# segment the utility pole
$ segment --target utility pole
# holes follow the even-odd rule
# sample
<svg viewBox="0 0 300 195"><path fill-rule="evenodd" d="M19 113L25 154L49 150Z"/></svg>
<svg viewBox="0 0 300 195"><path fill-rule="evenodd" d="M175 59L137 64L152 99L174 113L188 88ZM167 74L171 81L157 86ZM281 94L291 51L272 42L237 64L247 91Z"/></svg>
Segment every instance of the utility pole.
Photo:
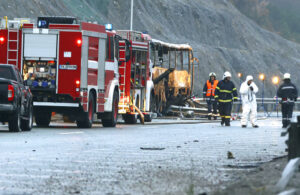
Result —
<svg viewBox="0 0 300 195"><path fill-rule="evenodd" d="M130 27L130 31L134 30L133 29L133 5L134 1L132 0L131 1L131 18Z"/></svg>

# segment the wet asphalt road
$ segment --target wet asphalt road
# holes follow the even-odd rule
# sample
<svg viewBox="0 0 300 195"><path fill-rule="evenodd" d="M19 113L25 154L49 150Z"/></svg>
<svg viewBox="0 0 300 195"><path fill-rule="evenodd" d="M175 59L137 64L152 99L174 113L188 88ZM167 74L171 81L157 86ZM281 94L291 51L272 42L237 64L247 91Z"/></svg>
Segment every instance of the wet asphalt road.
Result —
<svg viewBox="0 0 300 195"><path fill-rule="evenodd" d="M281 128L279 119L269 119L258 122L261 128L257 129L250 128L244 129L240 128L239 122L233 122L231 127L222 127L218 124L203 124L137 125L119 125L115 128L102 128L101 124L89 129L77 129L74 124L52 123L50 128L35 128L30 132L8 133L5 126L0 127L0 194L147 194L185 194L192 190L196 193L208 192L224 186L229 182L238 178L238 173L245 170L240 167L250 167L259 163L268 161L275 157L286 155L284 142L286 138L280 137ZM232 152L235 159L227 159L227 151ZM232 165L237 168L228 167Z"/></svg>

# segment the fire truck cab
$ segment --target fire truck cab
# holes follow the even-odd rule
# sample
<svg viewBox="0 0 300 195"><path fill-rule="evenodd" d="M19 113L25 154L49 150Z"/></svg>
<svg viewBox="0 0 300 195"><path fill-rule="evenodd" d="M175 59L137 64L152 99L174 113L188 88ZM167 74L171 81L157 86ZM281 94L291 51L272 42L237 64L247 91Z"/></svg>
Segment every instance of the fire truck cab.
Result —
<svg viewBox="0 0 300 195"><path fill-rule="evenodd" d="M136 123L139 116L143 115L146 122L150 122L152 113L151 108L151 102L153 102L154 94L154 87L152 79L152 64L149 57L150 55L150 42L151 38L149 35L134 31L125 30L117 31L117 35L127 41L120 42L120 58L126 54L124 52L130 53L130 58L128 61L124 61L120 63L119 68L120 78L119 76L120 90L119 113L121 115L125 122L131 124ZM125 42L129 42L129 47L125 50Z"/></svg>
<svg viewBox="0 0 300 195"><path fill-rule="evenodd" d="M75 17L39 17L37 21L37 26L31 23L25 24L19 29L20 35L17 40L20 46L16 49L18 53L16 61L18 62L26 84L31 89L34 99L34 113L37 126L48 126L50 122L52 112L60 113L66 116L71 120L76 122L78 127L83 128L91 128L94 121L94 116L102 120L103 127L115 127L117 120L119 96L118 52L115 52L118 46L115 33L106 31L105 27L101 25L83 22L78 23ZM6 37L6 44L8 44L10 37ZM7 61L10 60L8 55Z"/></svg>

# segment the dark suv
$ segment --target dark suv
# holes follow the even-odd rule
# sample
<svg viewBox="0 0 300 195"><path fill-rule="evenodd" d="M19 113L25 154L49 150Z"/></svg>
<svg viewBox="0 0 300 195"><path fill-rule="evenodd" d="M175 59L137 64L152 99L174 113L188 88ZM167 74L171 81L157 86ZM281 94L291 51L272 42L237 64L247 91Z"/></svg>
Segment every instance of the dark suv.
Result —
<svg viewBox="0 0 300 195"><path fill-rule="evenodd" d="M19 71L17 67L13 65L4 64L0 64L0 122L8 122L9 131L14 132L18 132L22 130L25 131L29 131L32 129L33 119L33 108L32 95L29 88L24 85L24 82Z"/></svg>

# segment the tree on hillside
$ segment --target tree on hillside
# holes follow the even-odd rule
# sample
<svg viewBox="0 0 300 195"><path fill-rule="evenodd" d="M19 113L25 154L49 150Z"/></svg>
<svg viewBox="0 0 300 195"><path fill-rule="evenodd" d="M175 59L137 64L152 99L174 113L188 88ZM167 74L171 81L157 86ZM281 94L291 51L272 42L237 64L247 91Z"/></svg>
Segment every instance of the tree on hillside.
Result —
<svg viewBox="0 0 300 195"><path fill-rule="evenodd" d="M296 0L295 1L291 0L230 0L241 12L256 22L261 26L266 29L274 32L288 39L293 41L300 42L300 14L299 16L300 3Z"/></svg>

